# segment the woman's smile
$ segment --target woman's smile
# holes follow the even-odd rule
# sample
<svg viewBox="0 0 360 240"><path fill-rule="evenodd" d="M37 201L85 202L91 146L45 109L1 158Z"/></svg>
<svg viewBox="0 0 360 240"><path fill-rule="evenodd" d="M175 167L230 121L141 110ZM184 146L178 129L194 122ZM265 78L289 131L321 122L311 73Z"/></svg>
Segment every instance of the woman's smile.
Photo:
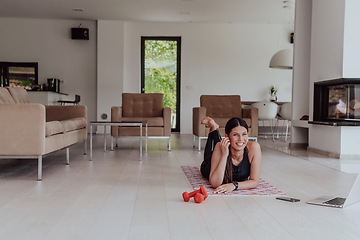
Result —
<svg viewBox="0 0 360 240"><path fill-rule="evenodd" d="M230 133L229 135L229 139L232 147L236 150L241 150L247 145L248 139L248 134L247 129L241 126L236 126L238 127L233 128Z"/></svg>

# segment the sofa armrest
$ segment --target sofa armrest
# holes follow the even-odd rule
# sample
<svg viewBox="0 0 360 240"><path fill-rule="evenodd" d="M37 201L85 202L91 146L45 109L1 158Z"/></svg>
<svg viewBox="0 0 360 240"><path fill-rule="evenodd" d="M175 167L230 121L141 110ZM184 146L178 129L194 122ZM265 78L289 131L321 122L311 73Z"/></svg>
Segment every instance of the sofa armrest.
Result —
<svg viewBox="0 0 360 240"><path fill-rule="evenodd" d="M257 137L258 135L258 109L256 108L243 108L242 111L242 116L243 118L247 118L251 119L251 131L249 135L251 137Z"/></svg>
<svg viewBox="0 0 360 240"><path fill-rule="evenodd" d="M163 110L164 129L164 136L170 136L171 134L171 108L167 107L164 107Z"/></svg>
<svg viewBox="0 0 360 240"><path fill-rule="evenodd" d="M57 105L52 105L50 106L45 106L46 108L46 121L61 121L74 118L78 118L82 117L86 119L87 122L87 107L82 105L61 106Z"/></svg>
<svg viewBox="0 0 360 240"><path fill-rule="evenodd" d="M0 138L0 155L20 156L29 155L43 155L45 152L45 106L40 104L0 104L0 119L1 131Z"/></svg>
<svg viewBox="0 0 360 240"><path fill-rule="evenodd" d="M204 107L194 107L193 110L193 134L199 137L206 137L205 126L204 124L201 124L201 120L205 117L206 117L206 108Z"/></svg>

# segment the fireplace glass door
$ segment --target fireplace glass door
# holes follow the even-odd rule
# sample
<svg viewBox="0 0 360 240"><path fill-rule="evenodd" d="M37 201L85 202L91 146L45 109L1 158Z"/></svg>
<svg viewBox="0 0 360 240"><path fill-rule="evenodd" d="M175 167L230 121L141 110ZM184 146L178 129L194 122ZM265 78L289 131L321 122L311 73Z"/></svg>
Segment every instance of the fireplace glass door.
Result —
<svg viewBox="0 0 360 240"><path fill-rule="evenodd" d="M360 120L360 86L353 84L342 84L340 85L328 86L328 120Z"/></svg>

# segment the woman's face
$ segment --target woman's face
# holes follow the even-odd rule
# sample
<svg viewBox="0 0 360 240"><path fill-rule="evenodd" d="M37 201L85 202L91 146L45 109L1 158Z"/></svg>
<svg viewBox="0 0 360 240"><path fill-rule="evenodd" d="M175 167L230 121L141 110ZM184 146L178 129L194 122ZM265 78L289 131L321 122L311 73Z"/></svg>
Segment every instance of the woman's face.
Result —
<svg viewBox="0 0 360 240"><path fill-rule="evenodd" d="M245 127L241 126L236 126L238 127L233 128L228 136L228 137L230 141L230 146L235 150L243 150L246 146L248 142L248 132Z"/></svg>

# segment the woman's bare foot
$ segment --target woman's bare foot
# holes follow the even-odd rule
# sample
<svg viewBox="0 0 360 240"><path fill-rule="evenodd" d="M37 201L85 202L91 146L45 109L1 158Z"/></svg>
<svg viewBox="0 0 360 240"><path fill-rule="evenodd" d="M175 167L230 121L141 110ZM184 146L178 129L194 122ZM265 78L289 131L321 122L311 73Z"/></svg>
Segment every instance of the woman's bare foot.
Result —
<svg viewBox="0 0 360 240"><path fill-rule="evenodd" d="M201 124L204 124L210 127L210 132L215 130L219 128L219 125L211 118L207 116L208 117L206 117L201 120Z"/></svg>

